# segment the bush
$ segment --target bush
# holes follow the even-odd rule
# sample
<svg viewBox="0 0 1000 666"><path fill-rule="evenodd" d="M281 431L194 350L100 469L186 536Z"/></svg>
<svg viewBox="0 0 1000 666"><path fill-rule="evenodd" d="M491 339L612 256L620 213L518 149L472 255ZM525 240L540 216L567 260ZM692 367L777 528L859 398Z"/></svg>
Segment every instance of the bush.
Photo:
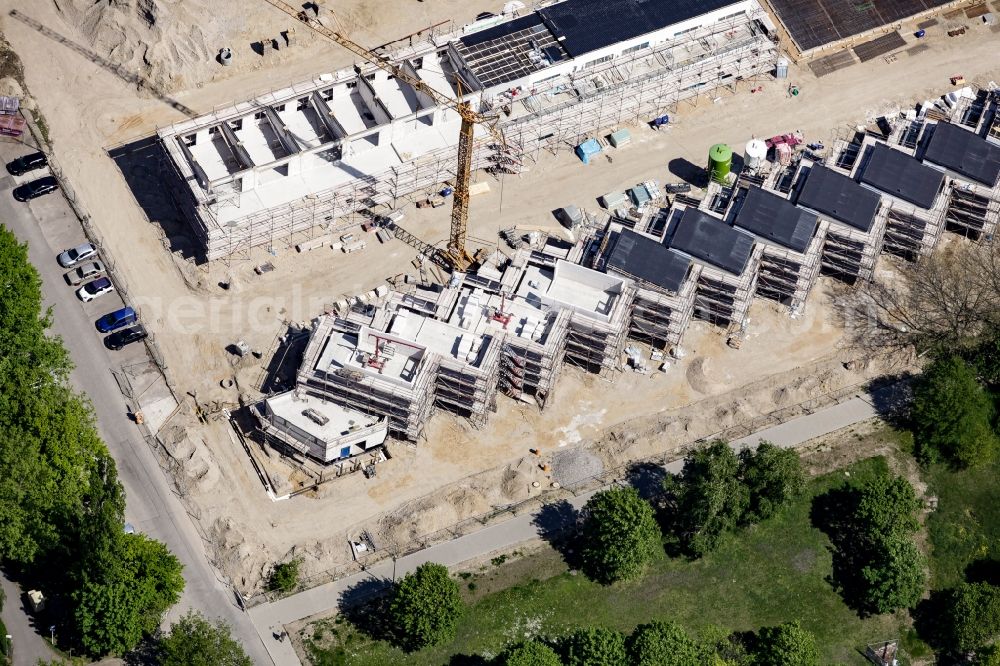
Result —
<svg viewBox="0 0 1000 666"><path fill-rule="evenodd" d="M395 630L397 642L401 648L411 651L450 640L454 637L455 627L463 609L457 583L450 578L446 566L434 563L425 563L406 576L398 583L390 607L390 616Z"/></svg>
<svg viewBox="0 0 1000 666"><path fill-rule="evenodd" d="M584 510L586 516L583 527L582 559L586 573L592 579L606 584L637 577L660 548L661 537L651 506L641 498L633 487L611 489L597 493L587 503Z"/></svg>
<svg viewBox="0 0 1000 666"><path fill-rule="evenodd" d="M819 657L815 639L812 633L801 628L798 622L788 622L778 626L762 628L758 633L756 646L753 652L753 663L757 666L819 666Z"/></svg>
<svg viewBox="0 0 1000 666"><path fill-rule="evenodd" d="M637 626L627 642L629 659L632 666L699 666L703 663L698 646L677 623L658 621Z"/></svg>
<svg viewBox="0 0 1000 666"><path fill-rule="evenodd" d="M567 638L565 645L566 658L565 663L569 666L625 666L629 663L625 647L625 639L622 633L612 629L604 628L587 628L578 630Z"/></svg>
<svg viewBox="0 0 1000 666"><path fill-rule="evenodd" d="M550 647L536 640L522 642L509 648L499 658L499 666L562 666L562 662L557 653Z"/></svg>
<svg viewBox="0 0 1000 666"><path fill-rule="evenodd" d="M715 549L724 532L732 529L740 522L749 503L748 489L739 479L739 459L726 442L716 441L707 447L691 453L686 459L680 475L666 477L664 486L672 513L666 539L673 548L697 558Z"/></svg>
<svg viewBox="0 0 1000 666"><path fill-rule="evenodd" d="M301 562L301 558L295 558L290 561L276 564L272 570L268 579L267 586L269 590L281 592L286 594L292 591L298 585L299 569Z"/></svg>
<svg viewBox="0 0 1000 666"><path fill-rule="evenodd" d="M159 666L253 666L252 662L238 642L232 638L230 627L220 619L212 623L200 614L190 611L172 624L169 633L160 640L157 646Z"/></svg>
<svg viewBox="0 0 1000 666"><path fill-rule="evenodd" d="M1000 637L1000 587L984 583L964 583L952 592L948 606L946 639L948 644L961 653L967 653L982 647Z"/></svg>
<svg viewBox="0 0 1000 666"><path fill-rule="evenodd" d="M971 367L957 356L948 356L936 360L926 369L914 388L913 413L918 456L924 463L944 460L958 468L974 466L990 460L996 456L997 438L991 427L994 411L992 399L978 381Z"/></svg>

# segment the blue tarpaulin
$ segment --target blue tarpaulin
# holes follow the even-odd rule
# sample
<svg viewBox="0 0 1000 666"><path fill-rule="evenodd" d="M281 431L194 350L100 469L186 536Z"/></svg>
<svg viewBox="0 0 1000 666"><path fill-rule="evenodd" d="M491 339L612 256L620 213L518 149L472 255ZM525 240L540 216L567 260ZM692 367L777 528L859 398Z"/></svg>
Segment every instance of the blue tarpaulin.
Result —
<svg viewBox="0 0 1000 666"><path fill-rule="evenodd" d="M602 148L596 139L590 139L576 147L576 153L583 163L589 164L591 156L598 154L602 152Z"/></svg>

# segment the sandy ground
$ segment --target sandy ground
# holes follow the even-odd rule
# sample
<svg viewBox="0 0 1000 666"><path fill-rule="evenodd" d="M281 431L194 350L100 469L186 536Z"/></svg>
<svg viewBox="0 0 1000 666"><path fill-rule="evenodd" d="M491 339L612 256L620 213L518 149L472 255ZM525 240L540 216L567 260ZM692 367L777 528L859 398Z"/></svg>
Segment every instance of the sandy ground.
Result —
<svg viewBox="0 0 1000 666"><path fill-rule="evenodd" d="M217 546L217 562L246 591L254 588L266 564L294 552L304 554L306 574L316 574L348 559L345 535L366 527L388 541L401 541L530 495L532 479L545 482L527 448L540 448L546 456L563 447L590 445L605 467L667 450L731 424L860 380L864 374L847 372L828 292L834 287L824 281L811 299L805 316L793 322L765 301L754 304L748 339L739 351L727 348L718 330L695 323L684 341L690 355L664 375L623 374L610 383L572 370L565 371L545 412L504 400L484 431L443 413L435 416L420 447L394 446L394 461L380 467L378 479L346 478L321 486L319 491L274 504L264 494L249 461L220 419L199 426L185 409L163 433L185 475L180 484ZM155 331L179 394L196 391L200 403L236 402L237 389L221 389L219 382L235 375L246 394L261 372L259 366L232 367L224 346L241 338L265 352L287 321L306 321L339 296L373 288L390 275L412 271L413 250L399 243L370 242L366 251L348 256L322 249L300 256L286 249L273 256L257 251L249 261L194 267L164 250L159 227L147 221L105 148L140 137L183 117L170 100L198 112L351 63L342 49L306 39L264 63L249 50L249 41L284 28L282 15L249 1L213 4L212 33L232 46L238 57L235 66L224 69L205 56L174 77L157 75L163 88L159 97L143 92L93 60L42 35L25 22L3 15L3 31L25 62L27 82L47 120L57 156L121 266L146 322ZM761 93L742 90L680 107L668 131L633 128L634 142L617 153L613 165L601 159L585 167L568 153L538 155L527 174L491 182L491 192L473 198L470 235L491 240L498 229L520 224L554 227L550 211L569 202L595 209L595 197L651 177L673 182L686 163L702 165L708 145L722 140L738 146L750 138L798 129L815 141L891 110L947 91L949 76L959 73L979 85L1000 78L996 35L979 26L960 38L948 39L941 26L928 30L928 51L887 63L880 58L818 79L807 70L792 70L791 79L803 92L796 98L786 96L786 82L764 81ZM337 6L355 24L357 40L373 45L444 19L466 20L479 11L499 8L489 2L346 0ZM51 3L14 0L11 5L73 42L96 49ZM445 238L448 209L417 212L411 205L405 227L431 243ZM252 265L271 260L277 270L261 277L253 274ZM226 292L215 285L230 276L234 287ZM174 4L197 8L201 3L185 0Z"/></svg>

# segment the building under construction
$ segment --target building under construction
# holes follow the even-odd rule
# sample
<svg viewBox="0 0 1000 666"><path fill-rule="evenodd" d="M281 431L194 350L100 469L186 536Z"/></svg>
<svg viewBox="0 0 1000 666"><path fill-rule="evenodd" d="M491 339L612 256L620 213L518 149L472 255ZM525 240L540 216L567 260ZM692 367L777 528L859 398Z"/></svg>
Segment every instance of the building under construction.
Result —
<svg viewBox="0 0 1000 666"><path fill-rule="evenodd" d="M472 167L514 172L539 151L569 148L602 129L651 120L683 101L722 85L732 86L772 70L778 53L769 30L772 24L755 0L712 0L696 3L633 2L624 0L564 0L524 16L498 16L384 55L446 97L462 97L480 112L497 115L507 146L498 146L483 127L478 127ZM177 179L176 197L208 260L248 253L253 246L285 247L350 225L350 214L379 206L398 207L406 198L454 178L460 118L454 110L369 63L362 62L355 68L330 74L165 127L157 133Z"/></svg>
<svg viewBox="0 0 1000 666"><path fill-rule="evenodd" d="M882 251L915 259L930 252L939 239L956 190L974 182L995 194L1000 170L1000 143L988 135L994 126L995 99L973 128L938 120L934 129L922 126L913 151L898 143L905 132L893 130L879 138L867 133L850 142L838 142L824 164L803 156L775 167L770 176L751 170L710 189L700 202L686 197L650 198L640 226L612 217L603 229L581 228L575 244L548 239L506 254L498 250L473 273L454 273L446 285L375 290L367 300L343 301L315 321L291 398L274 399L261 410L273 437L314 457L329 459L349 450L346 439L359 440L352 452L372 442L367 432L383 427L399 437L417 441L434 409L447 409L481 428L496 408L499 393L543 408L552 397L561 368L568 363L605 376L625 367L625 355L636 368L646 368L629 338L678 358L683 337L692 320L700 319L720 327L736 348L745 330L754 296L777 301L794 313L801 311L821 271L848 282L870 279ZM352 429L324 438L301 415L290 414L308 399L328 402L351 411ZM295 446L286 441L298 432L291 424L313 433Z"/></svg>
<svg viewBox="0 0 1000 666"><path fill-rule="evenodd" d="M893 146L920 159L924 165L944 173L948 183L948 196L945 212L945 224L949 230L975 240L993 238L1000 218L1000 126L997 119L997 96L984 90L973 96L970 90L967 96L957 98L950 118L917 117L900 124L889 139Z"/></svg>
<svg viewBox="0 0 1000 666"><path fill-rule="evenodd" d="M402 438L416 440L435 407L466 417L476 426L483 426L489 412L495 411L498 389L514 398L544 406L562 363L574 363L599 374L617 368L626 336L635 288L631 280L602 273L558 258L524 249L514 261L505 260L499 285L512 285L510 293L482 287L480 282L458 273L446 287L391 291L382 302L352 307L347 312L326 314L317 320L296 379L299 388L310 394L370 414L387 416L389 430Z"/></svg>

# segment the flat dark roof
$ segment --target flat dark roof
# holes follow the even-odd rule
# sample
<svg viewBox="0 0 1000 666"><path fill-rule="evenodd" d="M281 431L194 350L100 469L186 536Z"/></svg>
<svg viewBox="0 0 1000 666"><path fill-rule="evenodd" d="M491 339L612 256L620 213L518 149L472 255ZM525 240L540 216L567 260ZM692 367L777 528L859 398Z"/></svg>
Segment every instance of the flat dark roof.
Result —
<svg viewBox="0 0 1000 666"><path fill-rule="evenodd" d="M634 38L733 4L733 0L566 0L537 11L571 57L576 57L607 46Z"/></svg>
<svg viewBox="0 0 1000 666"><path fill-rule="evenodd" d="M798 205L818 212L833 219L865 232L871 231L881 200L878 194L860 185L850 178L822 165L817 164L811 167L797 200Z"/></svg>
<svg viewBox="0 0 1000 666"><path fill-rule="evenodd" d="M861 176L861 182L922 208L931 208L944 180L944 174L937 170L922 164L915 158L903 152L889 148L886 144L877 143L874 148Z"/></svg>
<svg viewBox="0 0 1000 666"><path fill-rule="evenodd" d="M477 31L463 37L459 41L467 47L472 47L493 40L501 39L518 31L544 25L541 17L536 13L532 13L525 16L482 30Z"/></svg>
<svg viewBox="0 0 1000 666"><path fill-rule="evenodd" d="M696 208L687 208L678 222L669 246L695 258L737 275L742 274L750 257L754 243L753 236L730 226L720 220Z"/></svg>
<svg viewBox="0 0 1000 666"><path fill-rule="evenodd" d="M934 128L923 159L934 163L977 182L991 187L995 186L1000 175L1000 146L993 145L973 132L961 128L950 123L938 122Z"/></svg>
<svg viewBox="0 0 1000 666"><path fill-rule="evenodd" d="M624 229L620 233L606 261L606 267L623 273L675 293L679 291L687 275L691 263L690 259L668 248L659 242L628 229Z"/></svg>
<svg viewBox="0 0 1000 666"><path fill-rule="evenodd" d="M807 249L813 237L818 221L817 216L796 206L789 201L773 193L757 188L750 187L734 222L735 226L750 232L763 239L801 253Z"/></svg>

